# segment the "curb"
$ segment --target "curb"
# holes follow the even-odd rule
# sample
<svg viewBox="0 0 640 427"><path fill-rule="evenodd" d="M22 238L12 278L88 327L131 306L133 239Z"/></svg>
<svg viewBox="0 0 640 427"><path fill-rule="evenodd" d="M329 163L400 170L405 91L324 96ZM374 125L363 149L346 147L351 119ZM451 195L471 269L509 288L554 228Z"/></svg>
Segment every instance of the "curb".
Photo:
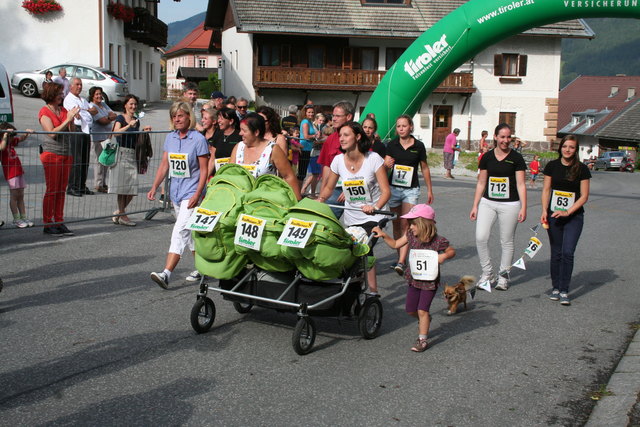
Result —
<svg viewBox="0 0 640 427"><path fill-rule="evenodd" d="M629 413L637 401L637 397L640 390L640 330L637 330L625 353L618 364L608 383L606 389L612 393L611 395L603 396L596 404L585 427L593 427L606 425L625 426L629 425Z"/></svg>

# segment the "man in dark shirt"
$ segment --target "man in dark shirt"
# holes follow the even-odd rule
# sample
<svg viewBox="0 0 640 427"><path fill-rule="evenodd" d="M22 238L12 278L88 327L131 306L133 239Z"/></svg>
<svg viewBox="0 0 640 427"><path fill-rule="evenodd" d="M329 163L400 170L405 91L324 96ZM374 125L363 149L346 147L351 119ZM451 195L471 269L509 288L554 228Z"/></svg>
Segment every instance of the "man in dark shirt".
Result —
<svg viewBox="0 0 640 427"><path fill-rule="evenodd" d="M288 107L289 115L282 118L281 122L281 126L283 130L285 130L289 134L291 134L291 128L298 125L298 120L297 116L298 108L297 106L292 104Z"/></svg>

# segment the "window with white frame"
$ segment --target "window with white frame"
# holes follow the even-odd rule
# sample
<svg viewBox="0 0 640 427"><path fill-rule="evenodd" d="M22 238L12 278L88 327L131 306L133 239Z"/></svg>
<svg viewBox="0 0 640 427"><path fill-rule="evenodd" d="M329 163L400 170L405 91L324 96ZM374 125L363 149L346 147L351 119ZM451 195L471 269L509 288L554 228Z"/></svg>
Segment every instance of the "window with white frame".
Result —
<svg viewBox="0 0 640 427"><path fill-rule="evenodd" d="M198 67L201 68L206 68L207 61L206 58L199 58L198 61Z"/></svg>

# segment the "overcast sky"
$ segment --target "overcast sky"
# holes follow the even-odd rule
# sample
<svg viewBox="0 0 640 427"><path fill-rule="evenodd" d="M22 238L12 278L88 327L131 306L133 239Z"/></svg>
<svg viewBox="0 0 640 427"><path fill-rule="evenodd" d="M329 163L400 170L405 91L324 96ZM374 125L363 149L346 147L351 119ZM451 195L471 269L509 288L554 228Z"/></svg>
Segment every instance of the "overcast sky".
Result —
<svg viewBox="0 0 640 427"><path fill-rule="evenodd" d="M202 12L206 12L208 1L206 0L182 0L179 2L172 0L160 0L158 7L158 18L167 24L177 21L180 21Z"/></svg>

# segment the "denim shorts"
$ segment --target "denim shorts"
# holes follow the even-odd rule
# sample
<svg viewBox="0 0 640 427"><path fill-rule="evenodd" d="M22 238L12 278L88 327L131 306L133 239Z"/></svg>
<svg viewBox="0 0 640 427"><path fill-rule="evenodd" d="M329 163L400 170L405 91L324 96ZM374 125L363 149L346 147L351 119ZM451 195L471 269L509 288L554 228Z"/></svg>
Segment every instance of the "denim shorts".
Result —
<svg viewBox="0 0 640 427"><path fill-rule="evenodd" d="M399 206L403 203L417 205L420 194L420 187L401 187L391 186L391 196L389 202L389 207L394 208Z"/></svg>

